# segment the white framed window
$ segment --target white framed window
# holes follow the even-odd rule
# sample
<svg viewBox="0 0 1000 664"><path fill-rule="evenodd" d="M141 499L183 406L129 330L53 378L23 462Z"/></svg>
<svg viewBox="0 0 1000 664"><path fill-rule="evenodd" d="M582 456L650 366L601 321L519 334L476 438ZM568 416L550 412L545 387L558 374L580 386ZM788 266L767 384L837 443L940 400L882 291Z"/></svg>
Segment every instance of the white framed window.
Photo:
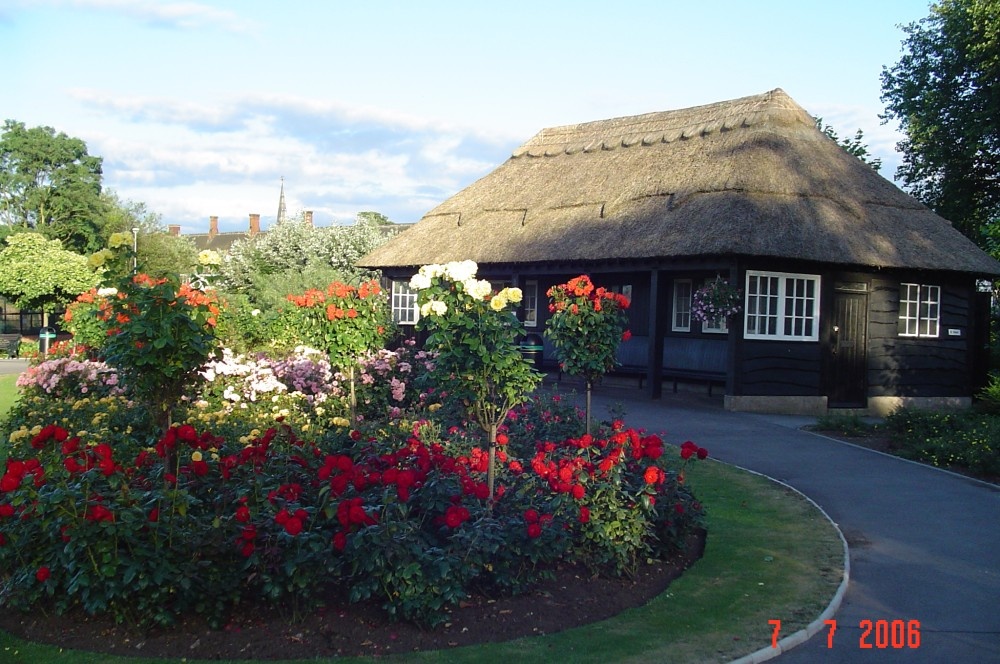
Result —
<svg viewBox="0 0 1000 664"><path fill-rule="evenodd" d="M538 280L526 280L522 289L522 305L524 318L523 323L526 328L533 328L538 326Z"/></svg>
<svg viewBox="0 0 1000 664"><path fill-rule="evenodd" d="M673 290L673 306L672 331L677 332L687 332L691 330L692 281L689 279L678 279L674 281Z"/></svg>
<svg viewBox="0 0 1000 664"><path fill-rule="evenodd" d="M755 271L746 272L745 338L802 341L818 341L820 276L816 275Z"/></svg>
<svg viewBox="0 0 1000 664"><path fill-rule="evenodd" d="M401 325L415 325L419 318L419 310L417 306L417 291L410 288L409 283L405 281L397 281L392 281L391 300L391 308L392 318L395 323Z"/></svg>
<svg viewBox="0 0 1000 664"><path fill-rule="evenodd" d="M909 283L900 283L900 298L898 332L900 336L909 337L938 337L940 322L940 286Z"/></svg>

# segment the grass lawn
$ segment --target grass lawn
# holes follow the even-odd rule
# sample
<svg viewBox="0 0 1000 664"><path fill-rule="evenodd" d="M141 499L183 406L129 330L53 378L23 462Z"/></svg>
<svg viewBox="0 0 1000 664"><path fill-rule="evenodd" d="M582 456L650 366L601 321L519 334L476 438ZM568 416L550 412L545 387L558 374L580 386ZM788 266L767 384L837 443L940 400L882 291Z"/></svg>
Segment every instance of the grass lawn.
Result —
<svg viewBox="0 0 1000 664"><path fill-rule="evenodd" d="M15 374L7 374L5 375L0 375L0 416L4 416L17 399L18 393L15 383L18 376Z"/></svg>
<svg viewBox="0 0 1000 664"><path fill-rule="evenodd" d="M843 545L833 526L808 502L786 487L711 460L689 469L688 480L707 509L709 532L705 555L664 593L644 607L627 611L609 620L555 634L502 643L422 653L391 658L403 662L620 662L715 662L729 660L771 645L771 619L782 620L781 637L787 636L813 621L829 603L842 579ZM161 664L165 660L84 653L24 642L0 631L0 661L52 664ZM324 660L330 664L371 660L339 658Z"/></svg>

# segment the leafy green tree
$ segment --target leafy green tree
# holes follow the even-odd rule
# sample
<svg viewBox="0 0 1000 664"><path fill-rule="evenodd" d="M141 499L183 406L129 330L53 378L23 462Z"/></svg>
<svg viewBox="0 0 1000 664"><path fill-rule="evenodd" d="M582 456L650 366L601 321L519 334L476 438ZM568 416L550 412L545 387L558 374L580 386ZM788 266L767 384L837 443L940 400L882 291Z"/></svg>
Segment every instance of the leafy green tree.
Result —
<svg viewBox="0 0 1000 664"><path fill-rule="evenodd" d="M0 137L0 222L10 227L35 230L52 239L60 239L68 249L82 253L96 251L102 245L100 229L105 214L101 197L102 175L102 159L88 154L85 142L48 127L27 128L24 123L7 119Z"/></svg>
<svg viewBox="0 0 1000 664"><path fill-rule="evenodd" d="M49 314L63 309L80 294L98 284L100 278L88 265L88 259L83 255L63 249L60 240L48 240L39 233L25 232L6 237L7 246L0 253L0 294L22 310L41 311L45 314L46 322Z"/></svg>
<svg viewBox="0 0 1000 664"><path fill-rule="evenodd" d="M372 211L363 211L356 214L356 224L371 224L385 226L391 226L393 223L388 217L378 212Z"/></svg>
<svg viewBox="0 0 1000 664"><path fill-rule="evenodd" d="M113 234L122 233L132 236L132 228L138 229L135 239L138 267L144 272L154 277L161 277L174 273L187 274L197 262L198 251L193 242L187 237L170 235L163 226L161 216L149 210L145 203L128 200L122 200L112 191L106 191L101 195L107 210L102 230L105 247ZM124 274L107 275L109 280L113 281L124 276Z"/></svg>
<svg viewBox="0 0 1000 664"><path fill-rule="evenodd" d="M912 194L951 222L966 235L982 245L988 226L1000 217L1000 47L1000 4L993 0L943 0L930 6L930 16L905 26L904 54L896 64L881 71L882 99L887 105L884 120L897 120L906 137L897 145L904 158L896 174Z"/></svg>
<svg viewBox="0 0 1000 664"><path fill-rule="evenodd" d="M818 129L841 146L845 151L871 166L877 173L883 164L881 159L873 156L870 152L867 145L863 141L864 137L863 132L860 128L856 131L854 138L840 138L832 126L825 123L821 117L817 117L815 121Z"/></svg>
<svg viewBox="0 0 1000 664"><path fill-rule="evenodd" d="M287 295L305 291L311 288L322 288L335 280L356 283L376 276L370 272L355 267L355 262L391 237L383 222L384 216L377 213L359 213L356 224L348 226L315 227L305 221L303 216L289 218L277 224L265 233L235 242L221 268L224 286L227 290L248 295L259 306L264 306Z"/></svg>

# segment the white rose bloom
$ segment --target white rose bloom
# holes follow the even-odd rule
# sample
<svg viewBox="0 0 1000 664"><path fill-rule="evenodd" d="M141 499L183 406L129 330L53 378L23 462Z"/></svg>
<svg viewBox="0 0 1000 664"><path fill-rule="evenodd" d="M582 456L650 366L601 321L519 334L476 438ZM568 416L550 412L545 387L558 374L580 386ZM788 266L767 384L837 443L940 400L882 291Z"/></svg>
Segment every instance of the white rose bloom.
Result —
<svg viewBox="0 0 1000 664"><path fill-rule="evenodd" d="M424 265L420 268L418 274L426 276L429 280L442 275L445 273L445 268L438 264Z"/></svg>
<svg viewBox="0 0 1000 664"><path fill-rule="evenodd" d="M416 290L422 290L431 287L431 277L427 275L418 272L411 279L409 283L409 288Z"/></svg>
<svg viewBox="0 0 1000 664"><path fill-rule="evenodd" d="M453 282L464 282L473 278L477 274L478 267L475 261L467 260L465 261L448 263L444 267L445 272Z"/></svg>
<svg viewBox="0 0 1000 664"><path fill-rule="evenodd" d="M433 312L437 315L444 315L447 311L447 306L445 302L439 301L432 301L430 304Z"/></svg>
<svg viewBox="0 0 1000 664"><path fill-rule="evenodd" d="M469 279L463 282L465 290L473 299L482 300L492 293L492 287L488 281L482 280Z"/></svg>
<svg viewBox="0 0 1000 664"><path fill-rule="evenodd" d="M117 295L118 291L117 289L112 287L102 288L98 289L97 294L102 297L111 297Z"/></svg>

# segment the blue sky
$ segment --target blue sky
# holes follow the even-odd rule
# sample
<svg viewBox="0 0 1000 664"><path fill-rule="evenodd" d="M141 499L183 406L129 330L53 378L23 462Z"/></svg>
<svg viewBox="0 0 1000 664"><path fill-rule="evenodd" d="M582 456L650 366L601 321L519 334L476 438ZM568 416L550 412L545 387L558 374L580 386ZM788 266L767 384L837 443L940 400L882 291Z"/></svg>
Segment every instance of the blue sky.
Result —
<svg viewBox="0 0 1000 664"><path fill-rule="evenodd" d="M890 179L898 163L896 126L881 124L880 71L898 61L904 34L899 26L928 16L928 0L784 0L520 1L487 3L464 1L85 0L0 0L0 58L5 64L0 97L0 118L47 126L85 140L90 153L104 157L104 183L124 199L141 201L186 232L205 232L210 214L219 216L221 230L244 230L250 213L260 213L264 227L274 222L281 176L290 213L312 209L318 226L350 222L359 210L376 210L399 222L417 221L429 209L492 170L541 128L704 104L782 88L809 112L822 117L844 137L860 129Z"/></svg>

